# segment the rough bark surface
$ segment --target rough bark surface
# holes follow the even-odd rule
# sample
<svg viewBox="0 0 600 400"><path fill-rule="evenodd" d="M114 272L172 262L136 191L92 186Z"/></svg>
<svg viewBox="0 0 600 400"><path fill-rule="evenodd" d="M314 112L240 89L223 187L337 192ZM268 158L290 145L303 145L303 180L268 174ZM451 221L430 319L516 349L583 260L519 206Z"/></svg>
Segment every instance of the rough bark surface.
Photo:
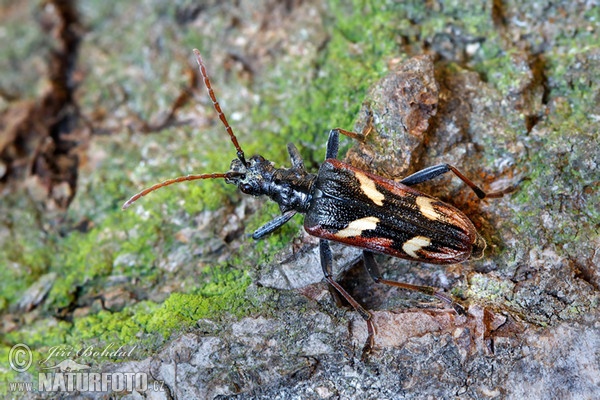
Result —
<svg viewBox="0 0 600 400"><path fill-rule="evenodd" d="M36 362L44 359L57 346L105 348L110 342L136 349L125 357L70 357L98 372L143 372L159 383L159 390L79 393L91 397L158 398L471 399L593 399L600 393L600 267L600 131L600 83L599 7L593 2L421 2L380 5L358 1L348 7L318 1L146 2L77 2L73 0L0 5L4 42L13 44L2 51L0 86L0 306L3 360L13 345L24 342L34 349ZM335 114L352 109L355 126L339 126L365 135L351 142L345 161L396 180L430 165L448 161L488 191L516 187L504 198L479 201L461 181L448 175L417 187L454 205L466 213L489 244L484 259L444 268L378 256L386 279L437 287L457 297L467 308L464 316L432 298L374 284L363 269L359 250L333 244L337 280L372 313L377 332L373 352L363 361L360 354L367 335L364 320L332 295L323 280L316 239L303 234L299 222L258 245L245 235L266 221L254 214L277 214L258 199L240 197L217 182L204 181L168 195L153 194L124 214L118 209L127 196L164 176L227 170L234 153L201 84L191 56L191 48L200 47L221 103L245 150L280 160L286 159L285 141L295 141L312 171L323 158L327 129L336 127ZM5 394L28 398L70 398L75 392L9 393L8 381L36 381L37 370L17 374L1 361ZM329 82L354 84L360 100Z"/></svg>

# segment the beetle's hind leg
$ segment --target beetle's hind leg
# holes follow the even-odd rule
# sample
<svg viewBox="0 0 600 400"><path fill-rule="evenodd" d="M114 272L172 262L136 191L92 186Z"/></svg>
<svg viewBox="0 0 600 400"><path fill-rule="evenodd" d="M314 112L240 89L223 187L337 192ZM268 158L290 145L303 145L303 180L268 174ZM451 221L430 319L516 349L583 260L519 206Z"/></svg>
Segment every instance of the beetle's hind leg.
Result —
<svg viewBox="0 0 600 400"><path fill-rule="evenodd" d="M372 128L368 128L364 133L358 133L346 130L339 128L334 129L330 130L325 159L337 159L339 146L339 133L344 135L358 140L363 141L366 136L370 132Z"/></svg>
<svg viewBox="0 0 600 400"><path fill-rule="evenodd" d="M367 121L361 132L357 132L349 131L339 128L335 128L334 130L346 136L364 143L369 135L375 130L373 123L373 115L370 109L367 113Z"/></svg>
<svg viewBox="0 0 600 400"><path fill-rule="evenodd" d="M367 325L367 339L362 352L362 358L364 359L371 350L374 344L374 335L375 331L372 319L371 314L358 303L342 286L333 279L332 269L333 257L328 240L320 239L320 255L323 272L326 280L338 293L342 295L345 299L361 316L365 321Z"/></svg>
<svg viewBox="0 0 600 400"><path fill-rule="evenodd" d="M449 296L432 287L415 285L394 281L383 279L373 253L365 250L363 253L363 258L365 267L369 274L376 283L380 283L405 289L420 292L437 298L450 305L460 314L465 314L464 308Z"/></svg>
<svg viewBox="0 0 600 400"><path fill-rule="evenodd" d="M468 186L472 189L475 194L481 199L488 198L498 198L513 191L515 187L510 187L501 191L491 192L485 192L456 168L449 164L439 164L416 172L400 181L403 184L407 186L411 186L428 181L448 172L451 172L460 179Z"/></svg>

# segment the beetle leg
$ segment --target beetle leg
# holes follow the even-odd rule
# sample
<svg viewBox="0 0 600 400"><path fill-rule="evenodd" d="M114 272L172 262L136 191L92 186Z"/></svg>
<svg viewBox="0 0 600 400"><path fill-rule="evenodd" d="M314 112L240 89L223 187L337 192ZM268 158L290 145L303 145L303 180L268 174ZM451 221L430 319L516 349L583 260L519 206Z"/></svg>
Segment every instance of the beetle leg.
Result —
<svg viewBox="0 0 600 400"><path fill-rule="evenodd" d="M297 169L301 171L305 171L305 168L303 160L298 150L294 144L290 142L287 146L288 151L292 165L292 167Z"/></svg>
<svg viewBox="0 0 600 400"><path fill-rule="evenodd" d="M342 134L351 138L364 142L366 137L372 130L372 125L369 124L363 133L358 133L350 131L345 130L340 128L335 128L330 131L329 139L327 146L326 159L337 159L339 143L339 134Z"/></svg>
<svg viewBox="0 0 600 400"><path fill-rule="evenodd" d="M449 164L439 164L416 172L400 181L404 185L410 186L424 182L432 179L450 171L452 172L467 185L471 188L480 199L487 198L496 198L501 197L505 194L513 190L514 188L508 188L500 191L488 193L485 192L472 181L464 175L456 168Z"/></svg>
<svg viewBox="0 0 600 400"><path fill-rule="evenodd" d="M329 137L327 144L326 156L325 159L337 159L339 147L339 134L341 129L338 128L330 130Z"/></svg>
<svg viewBox="0 0 600 400"><path fill-rule="evenodd" d="M360 305L342 286L333 279L332 269L333 257L328 240L320 239L320 255L322 268L326 281L337 290L360 315L366 322L368 335L367 340L363 349L363 358L369 353L374 344L374 335L375 329L372 320L371 314Z"/></svg>
<svg viewBox="0 0 600 400"><path fill-rule="evenodd" d="M415 285L394 281L383 279L373 253L365 250L363 253L364 264L369 274L375 282L397 287L404 289L416 291L435 297L450 305L460 314L464 314L464 308L458 304L445 294L432 287Z"/></svg>
<svg viewBox="0 0 600 400"><path fill-rule="evenodd" d="M296 210L290 210L270 221L256 230L252 235L253 239L257 240L261 239L279 228L286 223L296 214Z"/></svg>
<svg viewBox="0 0 600 400"><path fill-rule="evenodd" d="M373 114L369 109L366 113L367 115L367 121L361 133L346 130L339 128L336 129L338 132L346 136L362 142L364 143L369 134L374 131L373 120Z"/></svg>

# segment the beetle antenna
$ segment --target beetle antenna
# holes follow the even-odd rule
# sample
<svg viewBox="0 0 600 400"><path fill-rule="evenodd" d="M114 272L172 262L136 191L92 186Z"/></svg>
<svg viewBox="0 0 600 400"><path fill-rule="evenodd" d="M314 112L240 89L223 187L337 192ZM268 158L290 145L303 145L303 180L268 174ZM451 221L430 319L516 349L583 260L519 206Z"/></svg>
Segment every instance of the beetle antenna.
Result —
<svg viewBox="0 0 600 400"><path fill-rule="evenodd" d="M204 64L200 53L198 49L193 49L203 80L208 92L209 96L213 103L214 108L218 114L220 119L224 125L231 139L231 140L237 151L237 156L244 166L248 165L245 158L243 150L241 148L233 131L220 107L213 90Z"/></svg>
<svg viewBox="0 0 600 400"><path fill-rule="evenodd" d="M133 196L127 201L123 204L122 209L124 210L130 207L132 203L133 203L142 197L156 190L166 186L181 182L188 181L204 179L216 179L220 178L229 179L242 174L235 172L229 172L225 173L216 173L196 175L191 175L181 176L176 178L170 179L154 185L140 192Z"/></svg>

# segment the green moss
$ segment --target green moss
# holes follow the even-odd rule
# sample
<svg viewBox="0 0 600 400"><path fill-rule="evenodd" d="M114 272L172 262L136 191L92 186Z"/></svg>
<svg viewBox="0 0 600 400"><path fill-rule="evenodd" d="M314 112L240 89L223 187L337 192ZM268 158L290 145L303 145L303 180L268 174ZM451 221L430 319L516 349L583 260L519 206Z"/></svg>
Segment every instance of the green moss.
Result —
<svg viewBox="0 0 600 400"><path fill-rule="evenodd" d="M243 290L237 289L233 289L213 296L177 293L172 294L165 302L151 317L148 321L146 328L149 332L157 332L167 339L173 332L192 327L200 319L205 318L218 319L220 315L225 311L229 314L236 316L244 315L249 309L248 303L243 296Z"/></svg>
<svg viewBox="0 0 600 400"><path fill-rule="evenodd" d="M285 66L286 73L277 77L271 84L268 92L261 93L261 103L252 115L257 125L277 117L277 126L281 127L279 132L262 132L258 135L261 139L256 145L256 150L264 154L277 154L274 159L278 164L288 164L287 155L283 150L288 142L294 142L299 148L309 167L318 165L323 157L328 130L337 127L352 129L354 120L370 86L387 71L387 58L399 51L399 46L395 39L397 22L402 19L390 9L374 11L369 2L355 1L352 8L335 2L329 2L330 12L336 17L331 26L330 38L326 47L318 56L315 68L320 73L314 78L307 78L306 73L306 65L291 63ZM285 103L281 104L280 93L288 93ZM295 82L295 87L290 89L290 82Z"/></svg>
<svg viewBox="0 0 600 400"><path fill-rule="evenodd" d="M56 244L57 238L40 230L39 226L40 212L29 202L24 202L18 195L12 194L3 196L0 208L0 223L4 229L0 242L0 292L5 304L4 308L9 304L15 303L27 288L33 284L38 278L45 273L56 250Z"/></svg>
<svg viewBox="0 0 600 400"><path fill-rule="evenodd" d="M109 275L112 269L111 244L101 239L99 229L86 234L75 232L71 233L62 244L61 249L54 260L53 264L60 275L49 294L49 300L46 304L51 307L65 308L71 303L74 292L81 286L98 277Z"/></svg>
<svg viewBox="0 0 600 400"><path fill-rule="evenodd" d="M153 331L148 331L147 326L153 315L160 309L161 305L147 301L138 303L119 312L101 311L95 314L74 320L71 334L63 344L81 348L81 342L86 344L93 343L100 346L116 342L120 345L129 346L137 345L140 351L136 356L141 357L155 350L163 341L163 337L156 337Z"/></svg>
<svg viewBox="0 0 600 400"><path fill-rule="evenodd" d="M155 247L159 239L158 222L143 222L133 214L127 216L118 214L113 217L109 217L100 226L85 233L74 231L61 240L58 250L51 260L50 270L56 272L59 276L51 290L45 303L45 308L49 311L69 306L74 299L75 293L82 288L92 286L116 272L117 275L125 275L134 278L144 277L148 278L154 273L151 267L155 257ZM113 271L113 263L116 255L131 253L136 254L137 265ZM139 228L146 224L143 229L136 229L126 236L127 227L135 221ZM116 240L115 231L124 237L122 241ZM159 217L153 221L160 221Z"/></svg>
<svg viewBox="0 0 600 400"><path fill-rule="evenodd" d="M491 12L487 3L477 2L455 1L445 1L437 5L430 5L425 2L414 1L416 2L407 2L406 8L410 8L413 15L413 21L417 22L422 35L421 37L432 38L436 35L447 32L449 26L473 36L476 37L484 36L484 32L492 32L494 29L492 21L489 17Z"/></svg>
<svg viewBox="0 0 600 400"><path fill-rule="evenodd" d="M141 302L120 312L103 311L74 321L73 330L67 342L92 341L107 343L115 341L124 345L140 344L144 351L151 352L174 333L190 328L200 319L209 317L216 321L222 316L227 315L238 318L255 310L245 293L250 281L246 273L220 267L205 270L202 274L207 282L193 293L172 293L162 305L149 302Z"/></svg>
<svg viewBox="0 0 600 400"><path fill-rule="evenodd" d="M42 348L59 345L67 342L71 331L72 325L67 322L50 318L48 319L42 319L34 321L30 324L22 329L6 333L5 338L5 343L15 344L20 343L25 343L33 350L39 350Z"/></svg>
<svg viewBox="0 0 600 400"><path fill-rule="evenodd" d="M15 371L11 368L8 368L6 360L10 360L11 348L13 346L0 345L0 357L3 361L3 367L0 371L0 395L5 396L8 394L9 386L8 388L9 382L22 382L22 378L21 378L19 373Z"/></svg>
<svg viewBox="0 0 600 400"><path fill-rule="evenodd" d="M16 211L6 215L19 218L21 224L13 226L10 231L14 237L3 244L6 264L0 269L0 286L3 299L10 304L15 303L27 287L31 286L41 275L50 272L55 272L58 276L45 302L46 310L51 311L69 306L73 300L76 291L113 274L113 261L118 254L135 253L139 264L133 268L121 269L117 273L135 277L149 277L154 273L151 268L155 257L155 248L160 236L160 229L166 229L160 217L143 221L137 214L118 212L107 218L97 227L85 233L74 231L63 237L58 232L50 231L34 240L31 232L39 229L35 222L28 222L26 215L31 210L24 210L23 216L19 217L20 212ZM117 240L120 235L123 240Z"/></svg>
<svg viewBox="0 0 600 400"><path fill-rule="evenodd" d="M508 52L499 52L493 57L486 58L474 65L475 70L483 74L487 82L491 84L501 93L502 97L506 97L513 92L517 92L521 81L530 77L522 75L527 74L529 70L521 71L518 66L514 64L513 55L510 51Z"/></svg>
<svg viewBox="0 0 600 400"><path fill-rule="evenodd" d="M83 317L74 319L72 324L67 322L53 319L39 319L26 328L8 333L4 339L5 346L0 346L0 354L7 354L12 344L25 343L34 351L34 359L38 361L47 357L51 347L56 346L67 349L80 349L90 346L102 348L111 343L117 343L126 347L136 346L135 357L141 358L156 351L170 336L194 326L200 318L210 318L217 321L223 318L240 318L257 310L257 303L245 293L251 281L248 275L243 272L223 266L205 269L199 280L205 282L193 293L173 293L162 305L147 301L143 301L118 312L103 311ZM9 370L2 374L3 381L14 380L15 376ZM82 357L77 360L81 362L89 361L95 363L98 359Z"/></svg>
<svg viewBox="0 0 600 400"><path fill-rule="evenodd" d="M528 237L531 232L539 232L540 216L546 216L542 225L545 229L544 239L555 245L565 245L571 243L588 242L590 237L594 237L594 226L588 221L597 221L599 214L596 206L600 201L600 197L594 188L600 178L598 170L592 167L592 156L596 151L588 146L597 139L597 131L590 120L586 116L588 106L585 101L578 102L579 91L573 90L567 99L558 98L554 105L554 112L538 127L542 134L536 138L540 142L535 146L540 149L528 157L523 168L527 169L528 179L513 197L514 203L522 205L518 230ZM590 95L585 92L584 97Z"/></svg>
<svg viewBox="0 0 600 400"><path fill-rule="evenodd" d="M193 215L205 210L214 210L218 209L228 202L227 197L233 198L238 196L234 193L238 190L235 187L226 185L222 180L206 180L195 184L191 184L186 188L185 199L183 203L183 208L188 214Z"/></svg>

